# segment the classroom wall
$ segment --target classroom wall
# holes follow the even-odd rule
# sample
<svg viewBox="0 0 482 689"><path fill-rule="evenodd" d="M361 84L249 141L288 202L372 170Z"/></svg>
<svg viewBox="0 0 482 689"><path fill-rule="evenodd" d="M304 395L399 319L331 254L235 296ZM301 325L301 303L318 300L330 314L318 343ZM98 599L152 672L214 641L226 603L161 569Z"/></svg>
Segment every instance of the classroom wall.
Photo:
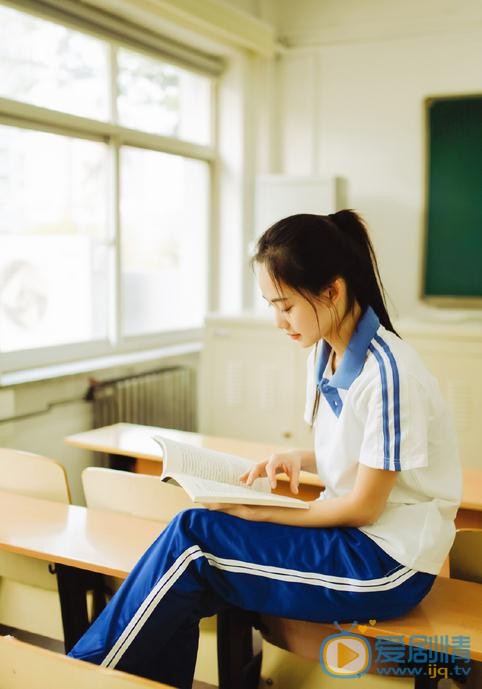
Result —
<svg viewBox="0 0 482 689"><path fill-rule="evenodd" d="M221 0L223 4L228 5L262 20L272 24L274 26L278 25L276 20L278 10L279 0Z"/></svg>
<svg viewBox="0 0 482 689"><path fill-rule="evenodd" d="M482 92L482 4L474 0L408 0L402 3L398 0L297 0L277 0L278 31L287 48L279 59L278 108L279 155L277 172L297 174L341 175L347 182L347 205L359 210L370 224L386 286L399 317L444 318L448 313L422 307L418 299L422 249L425 176L424 169L424 99L428 96ZM481 318L481 311L468 317Z"/></svg>
<svg viewBox="0 0 482 689"><path fill-rule="evenodd" d="M99 454L68 446L64 442L65 436L92 429L93 423L91 403L84 399L89 386L89 378L101 381L145 372L150 370L177 365L185 365L198 370L199 364L199 354L190 354L126 366L122 366L49 380L10 387L14 395L14 413L8 418L0 420L0 447L8 447L41 454L59 461L66 469L73 502L77 504L85 504L81 483L81 472L85 467L99 464ZM0 415L3 410L0 405Z"/></svg>

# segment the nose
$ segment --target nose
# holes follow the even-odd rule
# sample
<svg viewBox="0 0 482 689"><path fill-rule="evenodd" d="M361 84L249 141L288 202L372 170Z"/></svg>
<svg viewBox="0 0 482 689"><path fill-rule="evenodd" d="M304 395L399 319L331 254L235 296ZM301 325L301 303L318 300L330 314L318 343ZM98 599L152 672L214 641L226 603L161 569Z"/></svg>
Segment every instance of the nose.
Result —
<svg viewBox="0 0 482 689"><path fill-rule="evenodd" d="M277 309L275 311L275 323L276 327L283 330L287 329L288 323L283 313Z"/></svg>

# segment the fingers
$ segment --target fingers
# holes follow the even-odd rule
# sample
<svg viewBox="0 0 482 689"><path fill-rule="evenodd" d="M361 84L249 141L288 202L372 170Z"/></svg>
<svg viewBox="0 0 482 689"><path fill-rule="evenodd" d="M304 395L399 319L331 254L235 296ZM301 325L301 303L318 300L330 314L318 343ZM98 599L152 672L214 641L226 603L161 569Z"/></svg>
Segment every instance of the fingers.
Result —
<svg viewBox="0 0 482 689"><path fill-rule="evenodd" d="M290 489L292 493L297 494L298 494L299 490L299 475L300 471L298 467L293 467L289 475L290 479Z"/></svg>
<svg viewBox="0 0 482 689"><path fill-rule="evenodd" d="M271 489L277 488L277 472L284 471L288 476L290 480L290 491L296 495L299 491L299 482L300 462L298 458L287 457L287 453L279 453L271 456L270 459L256 464L249 470L239 477L239 481L247 486L251 486L256 479L265 476L268 478Z"/></svg>
<svg viewBox="0 0 482 689"><path fill-rule="evenodd" d="M257 478L267 476L270 482L271 487L275 488L277 484L276 477L276 465L271 463L270 461L265 461L255 465L252 469L241 476L239 480L247 486L251 486Z"/></svg>
<svg viewBox="0 0 482 689"><path fill-rule="evenodd" d="M250 486L258 478L266 474L265 468L266 462L261 463L257 464L250 470L246 472L239 478L240 482L244 483L245 485Z"/></svg>
<svg viewBox="0 0 482 689"><path fill-rule="evenodd" d="M275 489L277 485L277 481L276 474L277 465L276 464L272 462L268 462L266 466L266 475L270 483L270 488Z"/></svg>

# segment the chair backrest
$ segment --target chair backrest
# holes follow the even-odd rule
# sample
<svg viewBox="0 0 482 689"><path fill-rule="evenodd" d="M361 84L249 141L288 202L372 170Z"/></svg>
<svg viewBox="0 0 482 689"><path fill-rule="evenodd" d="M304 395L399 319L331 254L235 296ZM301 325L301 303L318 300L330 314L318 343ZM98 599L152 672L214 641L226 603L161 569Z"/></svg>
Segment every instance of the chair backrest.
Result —
<svg viewBox="0 0 482 689"><path fill-rule="evenodd" d="M461 579L478 583L482 583L482 529L467 528L457 530L453 544L449 555L450 571L450 576L453 578Z"/></svg>
<svg viewBox="0 0 482 689"><path fill-rule="evenodd" d="M65 470L63 466L53 460L37 454L8 448L0 448L0 490L67 504L70 503L70 494Z"/></svg>
<svg viewBox="0 0 482 689"><path fill-rule="evenodd" d="M87 507L125 513L153 520L168 521L180 511L193 506L191 501L182 488L159 481L159 477L96 467L87 467L82 473L82 482Z"/></svg>

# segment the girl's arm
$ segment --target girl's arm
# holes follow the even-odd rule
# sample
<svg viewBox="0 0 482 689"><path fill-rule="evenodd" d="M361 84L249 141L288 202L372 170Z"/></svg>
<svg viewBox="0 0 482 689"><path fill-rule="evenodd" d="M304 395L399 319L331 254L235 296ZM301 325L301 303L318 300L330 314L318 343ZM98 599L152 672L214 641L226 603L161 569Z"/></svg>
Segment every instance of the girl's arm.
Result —
<svg viewBox="0 0 482 689"><path fill-rule="evenodd" d="M224 505L208 506L212 509L217 509L249 520L270 522L289 525L309 527L324 527L347 526L358 527L373 523L379 518L384 510L389 495L398 476L398 472L371 468L359 463L356 481L351 492L343 496L310 502L310 510L257 506L235 505Z"/></svg>

